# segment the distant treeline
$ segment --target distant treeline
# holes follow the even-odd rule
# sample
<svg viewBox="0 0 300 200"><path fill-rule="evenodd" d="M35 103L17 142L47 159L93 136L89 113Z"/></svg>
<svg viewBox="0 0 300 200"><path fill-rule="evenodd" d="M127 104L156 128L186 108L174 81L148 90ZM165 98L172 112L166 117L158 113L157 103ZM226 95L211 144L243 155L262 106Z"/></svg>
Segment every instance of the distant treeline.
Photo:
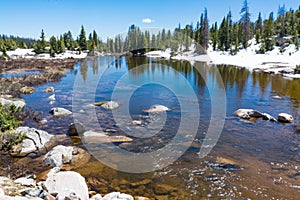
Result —
<svg viewBox="0 0 300 200"><path fill-rule="evenodd" d="M0 50L5 56L7 50L13 50L17 48L33 48L37 54L44 53L50 53L52 57L56 54L65 52L66 49L71 50L75 50L80 52L85 50L112 53L120 53L138 49L145 49L146 51L152 49L165 49L170 48L174 51L186 51L194 42L197 53L204 53L210 44L214 50L229 51L234 54L240 50L248 47L248 41L254 37L257 43L262 43L260 50L256 53L262 53L272 50L275 45L283 47L290 44L295 44L297 48L299 45L300 21L300 7L296 10L286 10L285 6L279 6L276 18L274 16L274 12L270 13L268 19L262 19L260 12L256 20L251 21L251 15L247 0L244 0L240 13L241 19L233 23L231 11L224 17L220 24L216 22L209 26L209 22L207 9L205 9L195 26L192 24L181 27L180 23L174 31L164 29L157 34L152 34L148 31L143 31L134 25L130 26L127 35L123 39L120 34L114 38L109 38L104 42L100 40L96 31L94 31L87 36L83 25L78 37L74 39L70 31L64 33L58 37L52 36L49 41L45 41L45 32L42 30L39 40L9 36L0 36Z"/></svg>

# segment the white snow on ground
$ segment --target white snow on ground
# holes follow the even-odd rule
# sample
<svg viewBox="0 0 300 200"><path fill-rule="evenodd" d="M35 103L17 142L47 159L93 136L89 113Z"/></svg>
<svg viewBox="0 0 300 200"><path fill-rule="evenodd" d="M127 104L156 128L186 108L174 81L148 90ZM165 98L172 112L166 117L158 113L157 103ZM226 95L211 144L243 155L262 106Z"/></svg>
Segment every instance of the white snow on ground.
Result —
<svg viewBox="0 0 300 200"><path fill-rule="evenodd" d="M164 51L152 51L145 54L147 57L157 58L158 57L169 59L171 56L171 49L167 49Z"/></svg>
<svg viewBox="0 0 300 200"><path fill-rule="evenodd" d="M68 49L65 53L56 55L55 57L50 57L50 54L46 53L41 54L37 55L35 54L34 49L19 49L19 48L13 51L7 51L8 56L13 59L22 58L29 58L48 59L56 59L75 58L85 58L87 55L86 51L79 54L79 53L75 51L68 51Z"/></svg>
<svg viewBox="0 0 300 200"><path fill-rule="evenodd" d="M236 55L232 55L228 52L218 51L213 51L211 45L208 50L206 55L199 55L193 52L195 51L181 52L177 52L176 56L171 57L171 59L182 60L186 60L192 63L196 61L205 62L212 64L217 64L232 65L246 68L250 70L260 70L264 71L268 73L274 73L276 74L283 70L287 72L294 71L296 65L300 65L300 50L297 51L295 45L290 45L286 47L284 53L280 53L279 47L275 47L272 51L267 52L264 54L259 54L255 53L260 49L260 44L256 44L255 40L253 39L248 42L250 46L246 49L240 50ZM163 57L167 53L163 51L155 51L156 57ZM286 77L293 78L300 78L300 75L285 74ZM152 52L150 52L146 55L152 55Z"/></svg>

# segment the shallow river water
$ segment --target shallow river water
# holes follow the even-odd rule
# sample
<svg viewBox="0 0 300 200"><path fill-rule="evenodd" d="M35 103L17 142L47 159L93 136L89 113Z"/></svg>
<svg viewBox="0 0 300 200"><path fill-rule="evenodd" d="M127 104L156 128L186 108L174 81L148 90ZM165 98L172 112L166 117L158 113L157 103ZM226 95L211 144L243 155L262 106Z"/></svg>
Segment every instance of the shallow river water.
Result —
<svg viewBox="0 0 300 200"><path fill-rule="evenodd" d="M299 199L300 193L300 134L296 132L295 124L300 123L300 80L289 80L280 76L253 72L232 66L212 66L202 63L196 63L192 65L188 62L170 61L140 57L127 58L107 57L98 57L79 63L66 73L60 82L39 86L33 94L21 96L26 100L28 107L38 114L38 119L47 119L47 124L37 124L33 119L26 119L24 124L36 127L57 135L65 135L69 125L75 120L83 120L86 129L107 132L112 135L126 135L134 139L130 143L115 143L111 145L87 146L88 150L94 155L88 163L74 169L85 177L91 189L101 193L116 191L158 199ZM268 113L275 117L282 112L293 114L295 120L294 124L284 124L265 121L261 119L248 121L239 119L234 115L234 111L241 108L249 108ZM107 101L112 99L120 103L121 107L113 112L97 107L93 118L89 110L94 109L90 103L101 101ZM63 107L74 111L77 117L53 118L48 111L55 106ZM167 106L170 110L160 114L148 114L143 111L156 104ZM211 142L208 146L202 145L210 124L215 132L216 146ZM110 154L116 147L134 155L145 155L143 159L127 159L119 154ZM50 103L49 94L42 92L47 86L55 86L56 101ZM200 149L213 147L208 155L203 157L199 153ZM167 144L176 138L176 146L184 146L180 151ZM219 135L214 127L219 126L225 118L225 122ZM131 124L131 120L141 120L143 124L139 126ZM173 163L168 161L169 156L177 158ZM221 111L214 117L213 108ZM156 171L151 171L153 162L157 162L155 166ZM219 92L225 89L226 97ZM158 156L148 156L148 152ZM211 99L219 97L218 102ZM225 115L220 115L224 109ZM165 146L167 150L160 151ZM113 163L107 167L106 163ZM142 173L128 173L133 171Z"/></svg>

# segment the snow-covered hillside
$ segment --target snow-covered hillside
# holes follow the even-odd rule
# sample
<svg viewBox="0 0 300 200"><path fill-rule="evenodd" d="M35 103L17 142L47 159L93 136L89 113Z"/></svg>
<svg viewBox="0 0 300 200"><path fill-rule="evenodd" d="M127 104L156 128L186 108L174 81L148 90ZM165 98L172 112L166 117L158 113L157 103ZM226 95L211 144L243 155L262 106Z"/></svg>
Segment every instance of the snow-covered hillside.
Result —
<svg viewBox="0 0 300 200"><path fill-rule="evenodd" d="M278 73L281 71L293 71L297 65L300 65L300 50L297 50L295 45L292 44L285 48L283 53L280 53L280 48L276 47L271 51L269 51L264 54L257 54L257 52L260 48L262 44L256 44L255 39L249 40L249 48L240 50L236 55L232 55L228 52L220 51L213 51L212 46L209 46L208 50L206 55L195 54L194 51L182 52L177 52L175 56L171 57L171 51L162 51L150 52L146 55L152 55L154 52L157 58L161 52L161 57L174 59L179 60L195 61L206 62L210 64L218 64L233 65L246 68L250 70L261 70L270 73ZM290 74L285 76L296 78L300 77L299 75L292 75Z"/></svg>

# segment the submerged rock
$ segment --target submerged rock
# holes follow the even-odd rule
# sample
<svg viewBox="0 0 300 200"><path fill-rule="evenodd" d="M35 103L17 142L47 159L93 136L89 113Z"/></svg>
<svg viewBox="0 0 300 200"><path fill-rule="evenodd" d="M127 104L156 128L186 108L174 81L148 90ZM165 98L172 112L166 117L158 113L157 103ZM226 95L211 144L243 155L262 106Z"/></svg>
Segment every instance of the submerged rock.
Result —
<svg viewBox="0 0 300 200"><path fill-rule="evenodd" d="M54 87L49 87L45 89L45 92L50 93L54 93L55 90Z"/></svg>
<svg viewBox="0 0 300 200"><path fill-rule="evenodd" d="M85 127L80 123L74 123L70 125L68 131L68 135L71 136L78 136L84 133L85 131Z"/></svg>
<svg viewBox="0 0 300 200"><path fill-rule="evenodd" d="M278 121L284 123L292 123L293 121L293 117L290 115L286 113L280 113L278 116Z"/></svg>
<svg viewBox="0 0 300 200"><path fill-rule="evenodd" d="M86 131L83 136L84 141L87 143L102 143L119 142L131 142L132 140L131 138L124 136L109 136L105 133L101 132Z"/></svg>
<svg viewBox="0 0 300 200"><path fill-rule="evenodd" d="M48 134L46 131L39 130L34 128L24 127L20 127L13 131L13 133L18 134L25 135L26 137L27 138L23 140L20 147L22 148L18 150L20 155L26 155L39 149L41 149L45 147L46 143L48 143L53 136L53 135Z"/></svg>
<svg viewBox="0 0 300 200"><path fill-rule="evenodd" d="M9 99L1 98L0 96L0 104L4 107L13 105L17 108L21 108L22 109L26 104L24 100L20 99Z"/></svg>
<svg viewBox="0 0 300 200"><path fill-rule="evenodd" d="M62 199L67 199L62 196L66 197L71 196L69 195L75 196L81 199L81 200L85 200L89 199L88 188L85 181L84 177L82 177L79 173L71 171L66 171L60 172L58 167L54 168L48 173L46 181L44 183L45 189L51 194L58 194L57 196L61 198Z"/></svg>
<svg viewBox="0 0 300 200"><path fill-rule="evenodd" d="M56 107L57 108L52 108L50 112L53 116L57 117L61 117L68 116L72 114L72 112L64 108Z"/></svg>
<svg viewBox="0 0 300 200"><path fill-rule="evenodd" d="M47 98L51 100L51 101L55 101L56 99L55 94L52 95Z"/></svg>
<svg viewBox="0 0 300 200"><path fill-rule="evenodd" d="M20 91L21 93L26 94L31 94L36 90L34 89L36 88L32 87L25 86L21 88Z"/></svg>
<svg viewBox="0 0 300 200"><path fill-rule="evenodd" d="M296 131L299 132L300 132L300 124L296 124L295 127Z"/></svg>
<svg viewBox="0 0 300 200"><path fill-rule="evenodd" d="M168 111L171 110L167 107L162 105L155 105L153 106L149 109L148 110L144 110L144 112L149 113L156 113Z"/></svg>
<svg viewBox="0 0 300 200"><path fill-rule="evenodd" d="M67 147L60 145L59 145L55 147L49 152L45 155L44 164L47 165L53 166L55 167L59 167L63 164L70 163L73 157L73 147Z"/></svg>
<svg viewBox="0 0 300 200"><path fill-rule="evenodd" d="M93 105L98 106L100 106L105 109L110 110L114 110L120 107L119 103L114 101L104 101L102 102L98 102Z"/></svg>

